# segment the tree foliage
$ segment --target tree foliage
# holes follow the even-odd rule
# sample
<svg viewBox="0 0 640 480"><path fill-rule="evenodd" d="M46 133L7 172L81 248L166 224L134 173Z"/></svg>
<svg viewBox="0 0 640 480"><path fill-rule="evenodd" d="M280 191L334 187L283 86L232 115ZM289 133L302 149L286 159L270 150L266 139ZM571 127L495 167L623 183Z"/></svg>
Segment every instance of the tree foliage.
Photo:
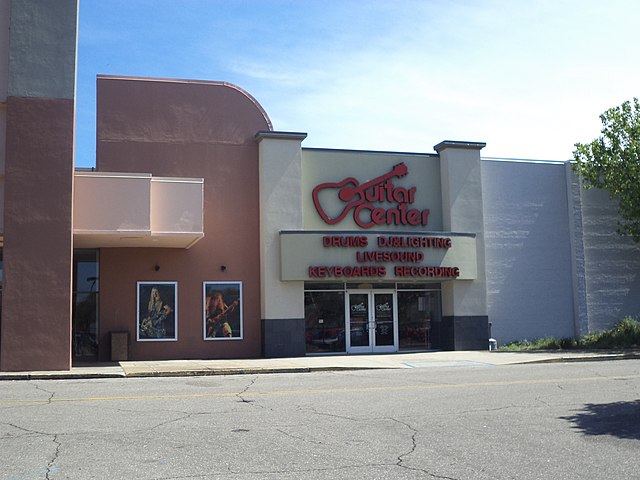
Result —
<svg viewBox="0 0 640 480"><path fill-rule="evenodd" d="M575 162L573 166L574 170L582 179L586 188L596 187L606 190L611 198L618 202L619 220L618 233L631 236L636 242L640 242L640 103L637 97L631 101L625 101L622 105L609 109L600 116L603 126L600 137L587 144L576 143L573 154Z"/></svg>

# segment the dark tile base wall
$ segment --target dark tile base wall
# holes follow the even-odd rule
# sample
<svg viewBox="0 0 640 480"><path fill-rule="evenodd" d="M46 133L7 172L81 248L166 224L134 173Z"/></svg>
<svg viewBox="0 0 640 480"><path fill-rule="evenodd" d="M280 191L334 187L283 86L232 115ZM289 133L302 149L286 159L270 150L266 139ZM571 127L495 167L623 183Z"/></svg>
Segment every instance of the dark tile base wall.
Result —
<svg viewBox="0 0 640 480"><path fill-rule="evenodd" d="M488 316L445 316L442 320L441 340L442 342L441 348L448 350L487 350L489 334L488 331Z"/></svg>
<svg viewBox="0 0 640 480"><path fill-rule="evenodd" d="M262 319L263 356L267 358L282 357L297 357L306 355L305 332L305 322L303 317L298 319Z"/></svg>

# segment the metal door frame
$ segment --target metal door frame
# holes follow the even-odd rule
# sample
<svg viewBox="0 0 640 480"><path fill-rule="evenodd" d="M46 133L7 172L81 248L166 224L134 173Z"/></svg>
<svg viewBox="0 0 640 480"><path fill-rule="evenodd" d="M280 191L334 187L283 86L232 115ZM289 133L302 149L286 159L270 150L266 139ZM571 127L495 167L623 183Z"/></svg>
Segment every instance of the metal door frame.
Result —
<svg viewBox="0 0 640 480"><path fill-rule="evenodd" d="M386 353L397 352L399 347L398 322L398 311L397 292L393 289L363 289L359 290L347 290L345 300L345 329L346 351L350 354L373 353ZM379 346L375 344L375 294L391 294L393 299L393 335L394 341L393 345L389 345ZM369 346L351 346L351 310L351 294L356 294L367 295L368 301L368 322Z"/></svg>

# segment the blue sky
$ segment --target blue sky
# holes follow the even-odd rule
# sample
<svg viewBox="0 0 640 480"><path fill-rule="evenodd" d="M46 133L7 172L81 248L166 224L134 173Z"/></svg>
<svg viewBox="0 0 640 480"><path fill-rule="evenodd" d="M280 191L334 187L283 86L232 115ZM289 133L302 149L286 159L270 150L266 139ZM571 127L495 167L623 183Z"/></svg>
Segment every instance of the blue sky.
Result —
<svg viewBox="0 0 640 480"><path fill-rule="evenodd" d="M80 0L78 51L76 166L95 165L95 76L101 74L216 80L234 83L251 93L266 110L277 130L309 133L302 146L433 153L433 146L443 140L486 141L482 156L555 160L570 159L574 143L592 141L600 132L599 113L640 94L637 21L640 16L640 2L633 0L584 1L396 0L290 0Z"/></svg>

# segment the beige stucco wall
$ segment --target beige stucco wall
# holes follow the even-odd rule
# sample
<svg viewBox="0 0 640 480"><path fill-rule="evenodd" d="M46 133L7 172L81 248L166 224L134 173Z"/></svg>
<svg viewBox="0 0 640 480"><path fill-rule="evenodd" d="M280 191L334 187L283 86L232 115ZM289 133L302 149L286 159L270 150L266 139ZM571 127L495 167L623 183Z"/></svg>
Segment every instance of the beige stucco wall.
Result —
<svg viewBox="0 0 640 480"><path fill-rule="evenodd" d="M481 143L443 142L435 147L440 156L443 211L443 228L449 231L472 232L476 234L476 245L478 270L475 281L444 282L442 296L443 316L487 316L484 227L482 184L480 151L485 145Z"/></svg>
<svg viewBox="0 0 640 480"><path fill-rule="evenodd" d="M287 319L304 317L304 298L302 282L281 282L280 259L280 243L279 232L284 229L299 230L303 228L301 180L302 176L301 157L301 143L307 134L281 134L277 132L263 132L258 135L260 164L260 210L261 278L261 319Z"/></svg>
<svg viewBox="0 0 640 480"><path fill-rule="evenodd" d="M443 313L447 316L487 316L484 256L484 224L482 208L482 183L479 151L485 144L460 142L443 142L438 148L438 155L316 149L303 148L301 152L302 175L301 179L302 227L287 227L287 222L282 223L278 230L287 232L280 235L280 250L268 256L272 262L277 258L281 259L279 280L284 283L311 280L331 281L331 278L313 279L308 276L309 265L343 266L359 264L354 260L355 249L326 249L322 245L323 232L344 235L362 235L373 238L386 232L396 232L400 234L423 234L427 232L460 232L461 236L452 235L453 247L447 251L425 250L422 266L456 266L461 270L458 278L431 278L443 283ZM354 220L353 209L339 222L329 224L319 213L314 203L314 191L324 213L331 220L336 219L349 203L338 197L343 186L359 187L381 177L390 178L394 188L413 191L414 198L409 208L421 211L429 209L428 225L412 225L380 224L364 229ZM385 265L387 272L384 278L366 278L381 281L429 281L424 278L397 278L393 275L395 264L372 262L367 265ZM370 202L372 206L387 209L397 207L397 203L386 201L380 203ZM292 208L298 203L296 194L286 208ZM376 241L370 241L367 251L382 250L372 246ZM305 230L304 234L298 234L293 230Z"/></svg>
<svg viewBox="0 0 640 480"><path fill-rule="evenodd" d="M407 188L416 187L415 201L410 207L421 210L429 208L428 225L419 227L398 225L376 225L375 230L406 231L424 230L433 231L443 231L439 158L435 155L317 149L304 149L302 151L302 190L304 225L304 230L358 230L362 229L355 223L351 212L340 222L333 225L325 223L314 206L312 195L313 189L318 185L324 183L339 183L349 178L354 179L361 185L373 179L392 172L393 166L404 162L407 168L407 174L402 177L392 177L393 186ZM334 218L345 206L337 197L340 188L323 190L319 198L328 215ZM384 204L387 208L392 205Z"/></svg>

